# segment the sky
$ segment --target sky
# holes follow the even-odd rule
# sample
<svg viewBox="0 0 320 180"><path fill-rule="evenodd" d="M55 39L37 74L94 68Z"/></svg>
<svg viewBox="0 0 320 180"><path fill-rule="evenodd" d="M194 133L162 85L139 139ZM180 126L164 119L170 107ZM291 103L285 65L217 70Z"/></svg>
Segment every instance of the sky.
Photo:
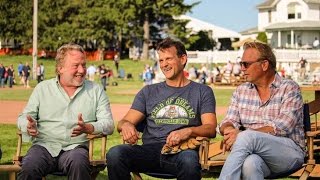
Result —
<svg viewBox="0 0 320 180"><path fill-rule="evenodd" d="M201 20L224 28L238 32L246 30L250 28L257 27L258 23L258 11L255 6L265 1L263 0L185 0L185 4L190 4L198 1L202 2L193 8L191 13L187 13L187 15Z"/></svg>

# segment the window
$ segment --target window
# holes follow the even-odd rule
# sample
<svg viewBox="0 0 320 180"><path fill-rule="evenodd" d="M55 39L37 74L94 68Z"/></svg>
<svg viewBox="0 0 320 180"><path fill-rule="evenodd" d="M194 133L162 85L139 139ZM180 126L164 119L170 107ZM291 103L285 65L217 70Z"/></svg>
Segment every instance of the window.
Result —
<svg viewBox="0 0 320 180"><path fill-rule="evenodd" d="M272 21L272 15L271 10L268 10L268 22L271 23Z"/></svg>
<svg viewBox="0 0 320 180"><path fill-rule="evenodd" d="M290 44L291 44L291 34L287 34L287 43Z"/></svg>
<svg viewBox="0 0 320 180"><path fill-rule="evenodd" d="M299 13L301 12L297 13L297 19L301 19L301 13Z"/></svg>
<svg viewBox="0 0 320 180"><path fill-rule="evenodd" d="M302 6L298 3L294 2L289 4L288 3L287 9L288 15L288 19L301 19L302 17Z"/></svg>

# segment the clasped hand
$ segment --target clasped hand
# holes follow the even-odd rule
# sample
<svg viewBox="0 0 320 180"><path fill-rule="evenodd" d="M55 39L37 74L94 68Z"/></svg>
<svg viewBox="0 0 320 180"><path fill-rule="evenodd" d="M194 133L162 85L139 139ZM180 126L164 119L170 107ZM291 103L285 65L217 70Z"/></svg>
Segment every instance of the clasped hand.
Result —
<svg viewBox="0 0 320 180"><path fill-rule="evenodd" d="M224 137L224 147L223 151L225 151L223 152L231 150L232 147L234 143L239 132L239 130L235 128L232 127L228 127L224 129L223 137Z"/></svg>
<svg viewBox="0 0 320 180"><path fill-rule="evenodd" d="M138 142L139 138L139 132L138 132L133 124L129 122L124 122L121 127L121 133L124 141L130 144L136 144Z"/></svg>
<svg viewBox="0 0 320 180"><path fill-rule="evenodd" d="M192 132L189 128L183 128L185 129L175 130L177 131L172 131L168 136L166 140L166 144L172 147L173 146L177 145L181 142L189 138Z"/></svg>

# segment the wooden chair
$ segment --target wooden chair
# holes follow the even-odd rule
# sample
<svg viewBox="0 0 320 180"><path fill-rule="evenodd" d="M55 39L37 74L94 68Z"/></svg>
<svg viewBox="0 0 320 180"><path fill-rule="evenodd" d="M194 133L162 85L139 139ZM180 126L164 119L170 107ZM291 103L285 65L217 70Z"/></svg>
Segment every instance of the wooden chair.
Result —
<svg viewBox="0 0 320 180"><path fill-rule="evenodd" d="M300 177L301 180L307 179L309 177L320 177L320 164L317 164L314 158L314 153L317 147L314 146L314 138L320 135L320 131L311 131L310 116L318 113L320 108L320 103L318 99L317 101L313 101L309 103L304 103L304 123L305 131L307 146L308 153L306 162L303 166L298 169L286 174L276 177L271 177L272 179L287 177L287 176ZM229 153L223 154L223 142L221 141L213 143L209 141L203 141L202 145L201 143L199 154L201 167L204 172L220 172Z"/></svg>
<svg viewBox="0 0 320 180"><path fill-rule="evenodd" d="M103 171L106 167L107 164L106 159L106 153L107 135L99 134L97 135L89 134L88 133L87 138L89 141L89 158L91 169L91 178L92 180L96 179L96 178L100 171ZM21 163L23 156L21 156L22 136L21 131L17 132L18 138L18 142L16 152L13 159L13 164L11 165L0 165L0 171L4 171L9 173L9 180L15 180L16 178L16 173L20 171L21 169ZM100 153L101 151L100 158L98 159L94 159L94 142L97 138L101 139L101 148ZM61 172L53 172L55 173L51 173L51 175L60 176L64 176L66 175ZM45 177L41 178L45 180Z"/></svg>

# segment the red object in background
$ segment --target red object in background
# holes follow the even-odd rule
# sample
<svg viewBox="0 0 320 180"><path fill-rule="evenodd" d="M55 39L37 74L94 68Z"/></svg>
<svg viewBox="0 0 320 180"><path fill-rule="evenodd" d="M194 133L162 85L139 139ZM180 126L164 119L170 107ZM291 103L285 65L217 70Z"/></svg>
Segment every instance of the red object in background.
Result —
<svg viewBox="0 0 320 180"><path fill-rule="evenodd" d="M189 72L185 70L183 72L185 77L188 78L189 76Z"/></svg>
<svg viewBox="0 0 320 180"><path fill-rule="evenodd" d="M32 55L33 50L32 48L26 49L18 49L2 48L4 49L0 49L0 55ZM38 57L43 58L55 58L56 56L56 51L52 51L38 50ZM98 61L99 59L99 52L98 50L96 51L86 51L86 55L88 60L91 61ZM118 52L111 50L106 50L108 51L104 51L104 56L103 60L113 60L115 55Z"/></svg>

